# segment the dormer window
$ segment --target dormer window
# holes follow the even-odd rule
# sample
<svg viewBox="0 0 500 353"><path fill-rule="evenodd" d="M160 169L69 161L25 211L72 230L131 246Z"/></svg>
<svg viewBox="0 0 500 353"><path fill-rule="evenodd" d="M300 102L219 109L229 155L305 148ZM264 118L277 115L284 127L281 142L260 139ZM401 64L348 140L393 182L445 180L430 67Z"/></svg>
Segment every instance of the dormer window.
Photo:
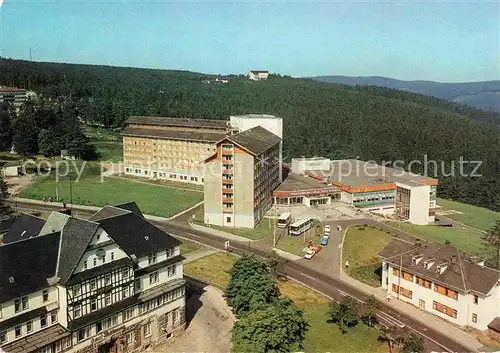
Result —
<svg viewBox="0 0 500 353"><path fill-rule="evenodd" d="M448 263L443 263L439 265L436 268L436 273L441 274L445 271L448 265L446 264Z"/></svg>
<svg viewBox="0 0 500 353"><path fill-rule="evenodd" d="M157 255L158 254L154 253L148 256L148 263L149 265L153 264L157 262Z"/></svg>
<svg viewBox="0 0 500 353"><path fill-rule="evenodd" d="M430 269L434 264L435 263L435 259L431 259L424 261L424 266L426 269Z"/></svg>
<svg viewBox="0 0 500 353"><path fill-rule="evenodd" d="M423 256L421 255L415 255L417 256L413 256L412 259L412 264L417 265L418 265L420 261L421 261Z"/></svg>

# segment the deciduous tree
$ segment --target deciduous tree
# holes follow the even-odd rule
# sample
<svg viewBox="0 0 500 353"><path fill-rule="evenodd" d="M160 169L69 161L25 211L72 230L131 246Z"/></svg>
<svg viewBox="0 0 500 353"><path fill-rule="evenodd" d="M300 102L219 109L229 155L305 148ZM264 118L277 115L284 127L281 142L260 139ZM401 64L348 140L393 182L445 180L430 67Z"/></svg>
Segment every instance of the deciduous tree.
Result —
<svg viewBox="0 0 500 353"><path fill-rule="evenodd" d="M372 295L365 300L365 302L362 307L361 314L363 318L367 320L368 326L372 326L372 322L375 317L376 317L377 313L380 308L380 302Z"/></svg>
<svg viewBox="0 0 500 353"><path fill-rule="evenodd" d="M401 352L402 353L420 353L424 352L425 347L424 342L422 337L412 333L405 337L403 341Z"/></svg>
<svg viewBox="0 0 500 353"><path fill-rule="evenodd" d="M237 260L233 266L230 273L231 277L228 285L225 291L225 296L229 305L230 305L237 316L240 316L250 311L261 308L273 302L278 298L279 294L276 278L271 272L269 267L266 261L260 259L253 255L244 255Z"/></svg>
<svg viewBox="0 0 500 353"><path fill-rule="evenodd" d="M288 298L280 298L273 303L244 315L238 320L233 329L232 336L233 352L264 353L286 353L299 351L302 347L302 343L309 326L304 316L303 311L299 308Z"/></svg>
<svg viewBox="0 0 500 353"><path fill-rule="evenodd" d="M483 244L485 245L487 252L494 252L495 259L496 269L500 269L500 220L497 220L494 226L491 227L487 232L482 235Z"/></svg>
<svg viewBox="0 0 500 353"><path fill-rule="evenodd" d="M338 324L340 329L343 334L347 333L347 328L354 325L358 322L359 318L359 306L357 301L351 297L345 296L340 302L334 301L330 303L329 313L330 321Z"/></svg>

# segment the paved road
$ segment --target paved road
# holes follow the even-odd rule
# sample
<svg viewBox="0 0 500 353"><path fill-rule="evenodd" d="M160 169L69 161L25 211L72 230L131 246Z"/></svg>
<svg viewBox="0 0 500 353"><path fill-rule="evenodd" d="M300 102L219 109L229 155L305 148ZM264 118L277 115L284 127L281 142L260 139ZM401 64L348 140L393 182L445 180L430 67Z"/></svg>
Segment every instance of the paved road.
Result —
<svg viewBox="0 0 500 353"><path fill-rule="evenodd" d="M364 300L367 296L356 288L338 279L302 265L296 262L287 262L280 268L280 272L336 300L340 300L343 296L348 295L360 300ZM381 303L381 311L379 318L381 322L398 323L402 323L425 338L426 342L426 346L429 351L470 352L470 350L452 339L435 330L432 329L413 319L405 313ZM223 250L225 240L212 234L196 230L178 220L177 222L152 222L172 235L197 241L206 245ZM270 252L254 246L249 242L241 243L232 241L231 244L234 253L242 254L249 251L262 256L268 256ZM18 203L19 209L24 209L48 211L54 210L54 207L42 205L38 205L34 206L28 203ZM350 221L344 221L344 225L348 222L359 222L359 220L354 220ZM368 219L366 224L369 224Z"/></svg>

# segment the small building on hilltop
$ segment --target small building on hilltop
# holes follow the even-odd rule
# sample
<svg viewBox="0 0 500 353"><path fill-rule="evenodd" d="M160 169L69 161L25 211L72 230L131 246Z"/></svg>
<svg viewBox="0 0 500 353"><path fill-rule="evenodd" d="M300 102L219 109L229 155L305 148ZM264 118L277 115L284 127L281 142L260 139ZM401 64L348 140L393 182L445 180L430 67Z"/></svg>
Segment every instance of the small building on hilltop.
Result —
<svg viewBox="0 0 500 353"><path fill-rule="evenodd" d="M267 79L269 75L269 71L255 70L251 70L248 74L248 78L251 80L257 81L261 80L265 80Z"/></svg>

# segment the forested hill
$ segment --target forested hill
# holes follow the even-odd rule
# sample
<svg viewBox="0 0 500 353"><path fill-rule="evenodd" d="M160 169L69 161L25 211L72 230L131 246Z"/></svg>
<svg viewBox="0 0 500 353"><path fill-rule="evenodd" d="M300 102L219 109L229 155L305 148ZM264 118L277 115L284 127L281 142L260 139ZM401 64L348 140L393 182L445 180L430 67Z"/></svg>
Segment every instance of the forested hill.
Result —
<svg viewBox="0 0 500 353"><path fill-rule="evenodd" d="M239 76L227 84L204 84L200 82L213 76L188 72L31 62L11 60L0 60L0 84L29 88L47 98L64 96L77 104L79 113L84 119L108 125L121 124L128 115L156 115L195 118L226 119L232 114L255 113L275 114L284 118L284 157L321 155L333 158L357 157L368 160L387 161L403 160L407 164L414 160L438 160L439 196L500 210L500 143L499 116L429 97L377 87L353 87L287 77L271 76L267 81L253 82ZM443 172L449 175L452 163L461 159L468 161L483 161L480 171L482 177L459 177L459 164L455 163L455 177L444 176ZM414 163L412 172L422 172L424 167ZM474 165L465 166L465 172L473 170ZM428 173L433 176L433 167Z"/></svg>

